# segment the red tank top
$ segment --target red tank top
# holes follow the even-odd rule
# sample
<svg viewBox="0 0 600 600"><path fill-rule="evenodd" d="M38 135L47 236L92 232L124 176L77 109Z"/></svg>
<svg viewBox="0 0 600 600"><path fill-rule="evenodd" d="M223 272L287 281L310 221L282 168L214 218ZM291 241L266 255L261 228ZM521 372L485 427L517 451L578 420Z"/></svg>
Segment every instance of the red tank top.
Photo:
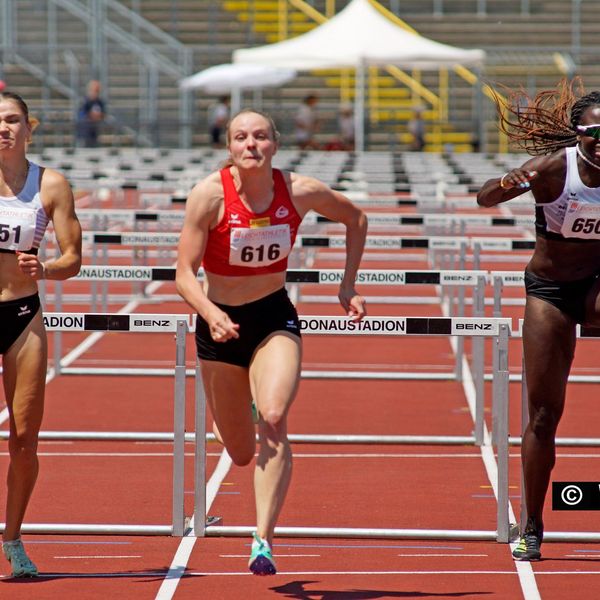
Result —
<svg viewBox="0 0 600 600"><path fill-rule="evenodd" d="M245 206L238 195L229 167L220 171L224 194L224 214L216 228L210 229L202 264L206 271L220 275L243 276L282 272L287 269L287 259L295 240L298 228L302 220L291 200L282 172L273 168L274 196L269 208L261 213L254 213Z"/></svg>

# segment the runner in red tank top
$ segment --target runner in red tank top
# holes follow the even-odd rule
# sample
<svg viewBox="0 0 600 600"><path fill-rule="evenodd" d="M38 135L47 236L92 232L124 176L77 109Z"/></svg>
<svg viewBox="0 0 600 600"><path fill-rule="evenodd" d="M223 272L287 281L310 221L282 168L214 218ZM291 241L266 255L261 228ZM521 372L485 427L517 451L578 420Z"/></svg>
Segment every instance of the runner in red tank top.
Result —
<svg viewBox="0 0 600 600"><path fill-rule="evenodd" d="M276 573L271 547L274 529L291 479L292 457L287 435L287 415L299 385L302 346L297 314L285 290L285 269L297 230L304 215L311 210L346 226L346 265L339 291L340 302L350 319L359 320L365 315L365 301L356 291L354 284L363 251L367 228L367 217L343 195L314 178L273 170L272 159L278 148L278 133L271 118L257 111L247 110L235 115L227 129L227 145L230 157L228 168L210 175L193 188L186 205L186 214L179 245L176 281L178 292L198 314L196 337L206 395L220 439L237 466L252 463L256 449L252 404L256 405L259 446L254 478L257 519L249 566L254 575L267 575ZM198 281L197 274L202 263L205 270L204 286Z"/></svg>

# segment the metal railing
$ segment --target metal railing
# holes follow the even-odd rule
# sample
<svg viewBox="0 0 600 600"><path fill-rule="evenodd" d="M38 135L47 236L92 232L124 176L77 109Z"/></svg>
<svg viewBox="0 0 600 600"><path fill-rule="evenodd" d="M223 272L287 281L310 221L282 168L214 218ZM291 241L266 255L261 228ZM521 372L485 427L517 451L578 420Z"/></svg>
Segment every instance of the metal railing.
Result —
<svg viewBox="0 0 600 600"><path fill-rule="evenodd" d="M158 117L158 99L160 94L159 77L167 77L175 88L178 80L190 74L192 69L192 50L116 0L50 0L41 7L37 15L22 12L16 0L0 0L0 44L2 72L11 64L19 67L41 83L42 112L52 112L50 96L58 95L69 101L73 113L81 94L82 77L99 79L105 90L109 90L109 81L115 48L125 52L138 64L137 75L139 122L155 122ZM62 18L66 13L84 27L86 47L77 47L77 56L71 49L72 44L64 42L70 24ZM36 17L45 31L38 43L20 42L20 23L30 26ZM192 98L186 93L178 96L178 111L180 120L187 122L191 119ZM190 147L189 128L179 127L179 144L183 147ZM111 109L113 125L124 122L113 105ZM138 134L149 142L148 132L142 131Z"/></svg>

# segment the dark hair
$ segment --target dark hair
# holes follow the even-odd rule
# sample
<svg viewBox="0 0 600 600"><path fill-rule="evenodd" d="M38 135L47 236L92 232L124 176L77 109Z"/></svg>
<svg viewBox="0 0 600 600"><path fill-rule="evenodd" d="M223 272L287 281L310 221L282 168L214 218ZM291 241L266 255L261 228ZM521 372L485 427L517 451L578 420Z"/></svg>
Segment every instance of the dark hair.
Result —
<svg viewBox="0 0 600 600"><path fill-rule="evenodd" d="M506 103L493 89L494 98L499 116L499 128L511 141L531 155L542 155L549 154L562 148L576 145L578 140L576 127L580 122L584 112L591 106L600 105L600 92L593 92L585 94L582 80L578 76L571 81L562 79L555 90L545 90L538 92L532 99L522 87L515 90L504 88L508 90Z"/></svg>
<svg viewBox="0 0 600 600"><path fill-rule="evenodd" d="M17 103L25 117L27 122L29 123L29 110L27 105L21 96L16 93L9 91L5 90L0 93L0 100L11 100Z"/></svg>

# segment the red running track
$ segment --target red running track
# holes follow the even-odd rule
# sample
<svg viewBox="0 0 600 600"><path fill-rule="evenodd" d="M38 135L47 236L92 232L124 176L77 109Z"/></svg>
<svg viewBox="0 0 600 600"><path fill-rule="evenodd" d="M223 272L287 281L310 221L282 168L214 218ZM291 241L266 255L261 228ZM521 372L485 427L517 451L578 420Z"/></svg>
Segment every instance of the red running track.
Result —
<svg viewBox="0 0 600 600"><path fill-rule="evenodd" d="M272 578L253 578L247 571L250 538L173 538L165 536L55 535L24 535L29 551L43 573L37 580L11 580L6 563L0 582L0 597L19 599L204 598L223 600L286 598L310 600L361 600L385 598L597 598L599 544L545 543L543 562L518 567L511 559L509 545L486 541L307 538L277 538L274 550L280 573ZM279 523L284 526L495 530L496 502L481 450L473 446L357 445L294 445L294 480ZM42 441L40 445L41 474L26 520L30 523L96 523L165 524L170 523L172 444L159 442ZM463 385L454 381L320 380L304 379L290 417L290 433L470 435L473 425ZM170 377L63 375L49 381L44 430L172 432L174 383ZM448 338L305 337L304 370L452 371L455 358ZM174 341L167 335L114 333L103 336L71 364L75 366L173 366ZM224 525L253 525L252 469L229 468L218 486L208 513L222 517ZM567 410L559 434L565 436L595 437L595 383L570 386ZM433 287L400 288L374 286L363 294L415 296L414 304L370 305L371 315L442 315L440 305L419 303L418 297L436 295ZM594 448L560 448L554 480L596 480L599 452ZM548 530L578 531L599 530L595 514L547 512ZM573 372L588 373L596 366L597 341L582 342ZM519 448L511 448L510 495L515 513L519 510ZM193 511L193 443L186 444L186 515ZM520 433L520 383L511 383L510 435ZM189 312L183 302L143 305L130 312ZM369 262L365 268L428 269L427 263L403 262ZM300 314L339 314L336 304L299 304ZM520 340L510 340L510 372L520 372ZM193 381L188 378L186 430L193 431ZM210 478L219 461L221 447L210 442L207 471ZM64 354L77 348L87 334L64 334ZM335 295L334 287L306 286L301 293ZM194 366L193 337L188 336L188 366ZM81 283L67 282L65 292L86 290ZM523 308L507 306L506 314L519 319ZM63 311L86 312L80 305L64 305ZM158 293L175 293L172 284L163 284ZM0 459L6 469L7 449L3 441ZM501 270L495 262L481 268ZM314 266L332 266L327 260ZM111 312L123 307L111 304Z"/></svg>

